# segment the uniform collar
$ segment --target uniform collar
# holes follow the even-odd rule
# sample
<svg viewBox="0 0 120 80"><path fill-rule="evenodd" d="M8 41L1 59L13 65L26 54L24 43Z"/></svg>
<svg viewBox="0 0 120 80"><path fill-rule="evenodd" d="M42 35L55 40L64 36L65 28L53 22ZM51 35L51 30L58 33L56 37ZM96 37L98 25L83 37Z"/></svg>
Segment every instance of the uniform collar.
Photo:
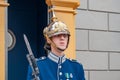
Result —
<svg viewBox="0 0 120 80"><path fill-rule="evenodd" d="M60 57L59 57L53 53L51 51L48 55L48 58L57 63L60 64L64 62L65 62L66 58L65 55Z"/></svg>

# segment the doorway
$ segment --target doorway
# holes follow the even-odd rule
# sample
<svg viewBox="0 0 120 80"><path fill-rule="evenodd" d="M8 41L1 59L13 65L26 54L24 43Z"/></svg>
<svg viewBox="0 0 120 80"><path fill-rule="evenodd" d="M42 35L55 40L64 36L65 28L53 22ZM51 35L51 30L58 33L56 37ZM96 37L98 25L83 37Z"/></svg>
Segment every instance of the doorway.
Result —
<svg viewBox="0 0 120 80"><path fill-rule="evenodd" d="M28 50L27 49L24 41L23 34L27 34L26 35L29 41L33 52L35 57L38 58L42 56L46 56L45 52L43 48L45 41L43 35L43 28L46 27L47 23L47 6L45 2L45 0L8 0L8 2L10 5L8 8L8 22L8 30L9 30L13 33L15 41L14 45L10 50L9 48L8 55L8 60L7 58L8 67L7 65L8 70L7 77L8 75L8 80L26 80L28 64L29 64L26 57L26 54L28 54Z"/></svg>

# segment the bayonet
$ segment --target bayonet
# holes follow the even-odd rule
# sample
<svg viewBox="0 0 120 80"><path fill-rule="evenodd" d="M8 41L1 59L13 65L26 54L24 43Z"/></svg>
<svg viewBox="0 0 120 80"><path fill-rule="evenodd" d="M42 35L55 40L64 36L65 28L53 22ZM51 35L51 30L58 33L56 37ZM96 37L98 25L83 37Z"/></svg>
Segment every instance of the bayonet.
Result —
<svg viewBox="0 0 120 80"><path fill-rule="evenodd" d="M35 80L40 80L39 75L39 71L36 60L34 56L31 48L28 40L26 35L25 34L23 35L25 43L27 47L29 54L26 55L27 58L32 70L32 74L34 78L32 79Z"/></svg>

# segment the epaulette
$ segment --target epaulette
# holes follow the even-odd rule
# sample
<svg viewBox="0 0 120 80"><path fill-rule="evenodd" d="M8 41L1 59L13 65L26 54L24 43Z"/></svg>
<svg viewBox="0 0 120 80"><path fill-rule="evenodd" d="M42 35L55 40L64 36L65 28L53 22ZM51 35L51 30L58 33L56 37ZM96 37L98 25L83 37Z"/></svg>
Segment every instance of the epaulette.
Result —
<svg viewBox="0 0 120 80"><path fill-rule="evenodd" d="M39 60L43 60L47 58L44 56L42 57L40 57Z"/></svg>
<svg viewBox="0 0 120 80"><path fill-rule="evenodd" d="M77 62L77 60L73 59L68 59L73 62Z"/></svg>
<svg viewBox="0 0 120 80"><path fill-rule="evenodd" d="M77 62L77 60L73 59L70 61Z"/></svg>
<svg viewBox="0 0 120 80"><path fill-rule="evenodd" d="M71 62L74 63L80 64L81 63L77 61L79 60L74 59L70 59Z"/></svg>

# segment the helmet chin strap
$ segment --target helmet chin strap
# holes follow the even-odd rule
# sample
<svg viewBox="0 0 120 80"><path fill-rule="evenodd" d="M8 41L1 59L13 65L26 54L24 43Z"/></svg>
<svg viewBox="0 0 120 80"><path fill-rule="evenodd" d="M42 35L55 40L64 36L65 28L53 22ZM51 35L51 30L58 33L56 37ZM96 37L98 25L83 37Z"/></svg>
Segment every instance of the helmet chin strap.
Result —
<svg viewBox="0 0 120 80"><path fill-rule="evenodd" d="M60 51L65 51L66 47L65 49L62 49L58 47L55 47Z"/></svg>
<svg viewBox="0 0 120 80"><path fill-rule="evenodd" d="M68 37L68 41L65 49L62 49L56 46L56 45L47 35L46 37L47 39L52 46L56 49L60 51L65 51L67 48L69 43L69 39Z"/></svg>
<svg viewBox="0 0 120 80"><path fill-rule="evenodd" d="M56 49L60 51L65 51L68 47L70 35L68 38L68 41L65 49L60 49L62 48L57 47L53 41L51 41Z"/></svg>
<svg viewBox="0 0 120 80"><path fill-rule="evenodd" d="M56 45L53 41L49 39L50 41L50 43L56 50L61 51L65 51L67 47L67 45L65 49L62 49L56 46Z"/></svg>
<svg viewBox="0 0 120 80"><path fill-rule="evenodd" d="M56 44L52 41L51 40L51 45L56 49L59 51L65 51L66 49L67 48L63 49L62 49L56 46Z"/></svg>

